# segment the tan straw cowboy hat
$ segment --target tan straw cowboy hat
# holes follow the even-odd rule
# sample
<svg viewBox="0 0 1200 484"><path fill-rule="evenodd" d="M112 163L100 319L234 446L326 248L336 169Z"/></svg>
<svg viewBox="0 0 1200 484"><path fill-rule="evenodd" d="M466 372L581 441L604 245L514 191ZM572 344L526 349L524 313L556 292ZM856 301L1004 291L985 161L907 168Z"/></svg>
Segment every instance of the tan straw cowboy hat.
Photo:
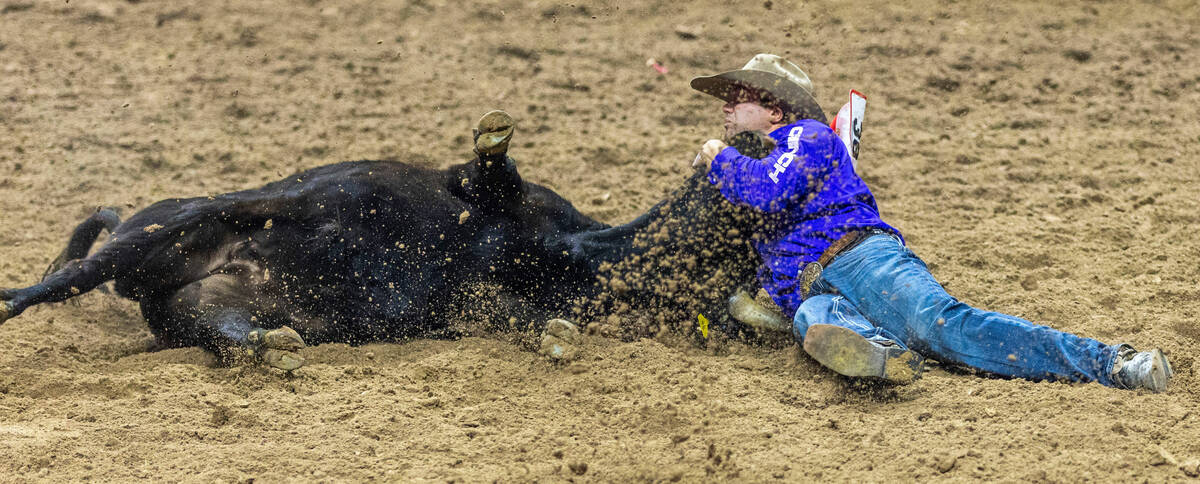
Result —
<svg viewBox="0 0 1200 484"><path fill-rule="evenodd" d="M811 119L826 122L825 115L812 94L813 88L809 77L795 64L777 55L762 53L755 56L740 69L711 76L694 77L690 83L692 88L728 102L736 95L739 87L751 88L769 93L781 102L789 112L797 115L801 119Z"/></svg>

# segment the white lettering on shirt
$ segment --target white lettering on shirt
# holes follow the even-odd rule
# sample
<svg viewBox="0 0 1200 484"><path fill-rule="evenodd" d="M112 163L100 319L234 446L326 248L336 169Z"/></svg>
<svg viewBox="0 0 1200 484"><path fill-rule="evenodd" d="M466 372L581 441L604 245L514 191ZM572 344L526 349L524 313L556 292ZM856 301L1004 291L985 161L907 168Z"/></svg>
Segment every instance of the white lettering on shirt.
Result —
<svg viewBox="0 0 1200 484"><path fill-rule="evenodd" d="M774 165L774 171L768 175L769 177L776 185L779 181L779 176L791 163L795 159L797 151L799 147L799 138L804 128L798 125L789 132L787 142L790 149L779 157Z"/></svg>

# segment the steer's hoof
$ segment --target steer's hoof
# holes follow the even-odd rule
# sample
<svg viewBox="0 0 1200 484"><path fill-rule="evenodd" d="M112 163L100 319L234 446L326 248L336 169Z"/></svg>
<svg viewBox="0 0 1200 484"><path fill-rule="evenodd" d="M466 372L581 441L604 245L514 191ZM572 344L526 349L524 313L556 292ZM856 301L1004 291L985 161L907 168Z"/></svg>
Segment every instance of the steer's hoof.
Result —
<svg viewBox="0 0 1200 484"><path fill-rule="evenodd" d="M257 354L263 362L270 366L287 371L294 370L304 365L305 359L295 352L306 345L298 333L289 327L284 326L273 330L257 329L250 332L247 337L249 343L258 348Z"/></svg>
<svg viewBox="0 0 1200 484"><path fill-rule="evenodd" d="M578 355L578 345L582 339L578 327L572 323L562 319L553 319L548 322L543 334L539 353L557 361L571 361Z"/></svg>
<svg viewBox="0 0 1200 484"><path fill-rule="evenodd" d="M261 357L263 362L268 365L286 371L292 371L297 369L305 364L305 359L297 353L290 351L271 349L266 349L261 352Z"/></svg>
<svg viewBox="0 0 1200 484"><path fill-rule="evenodd" d="M777 307L769 307L761 303L753 296L743 289L739 289L728 301L729 311L734 319L754 328L759 331L776 332L787 332L791 330L790 321L786 321Z"/></svg>
<svg viewBox="0 0 1200 484"><path fill-rule="evenodd" d="M4 323L14 315L14 307L10 301L0 301L0 324Z"/></svg>
<svg viewBox="0 0 1200 484"><path fill-rule="evenodd" d="M485 114L478 122L478 126L475 130L475 152L481 155L494 155L506 153L515 129L515 121L507 112L495 110Z"/></svg>
<svg viewBox="0 0 1200 484"><path fill-rule="evenodd" d="M289 327L284 326L277 329L267 331L263 336L262 344L268 348L293 351L305 347L305 343L301 337L296 331Z"/></svg>

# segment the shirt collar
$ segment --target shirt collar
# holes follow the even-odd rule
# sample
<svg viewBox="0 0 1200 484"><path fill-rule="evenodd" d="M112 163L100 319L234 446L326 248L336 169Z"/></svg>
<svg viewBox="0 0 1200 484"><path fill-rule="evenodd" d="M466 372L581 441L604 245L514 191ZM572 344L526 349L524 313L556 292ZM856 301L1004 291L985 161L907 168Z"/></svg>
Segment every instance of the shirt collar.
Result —
<svg viewBox="0 0 1200 484"><path fill-rule="evenodd" d="M793 124L784 125L770 132L769 136L778 143L785 141L792 128L796 123L791 123Z"/></svg>

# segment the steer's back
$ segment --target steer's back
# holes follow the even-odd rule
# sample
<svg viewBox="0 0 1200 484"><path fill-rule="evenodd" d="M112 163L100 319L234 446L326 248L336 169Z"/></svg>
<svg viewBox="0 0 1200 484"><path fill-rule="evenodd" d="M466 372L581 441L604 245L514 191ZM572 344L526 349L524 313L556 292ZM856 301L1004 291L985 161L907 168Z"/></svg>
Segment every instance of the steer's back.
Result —
<svg viewBox="0 0 1200 484"><path fill-rule="evenodd" d="M119 293L135 299L168 297L177 289L232 267L243 268L248 263L263 271L265 281L260 289L293 302L300 308L343 325L366 319L376 322L420 317L434 301L430 296L463 271L450 270L484 221L470 216L470 206L446 192L446 173L397 162L359 161L317 167L256 189L214 196L160 201L135 215L118 228L111 243L140 239L137 255L116 278ZM479 266L462 259L457 263ZM466 271L478 271L478 267L465 267Z"/></svg>

